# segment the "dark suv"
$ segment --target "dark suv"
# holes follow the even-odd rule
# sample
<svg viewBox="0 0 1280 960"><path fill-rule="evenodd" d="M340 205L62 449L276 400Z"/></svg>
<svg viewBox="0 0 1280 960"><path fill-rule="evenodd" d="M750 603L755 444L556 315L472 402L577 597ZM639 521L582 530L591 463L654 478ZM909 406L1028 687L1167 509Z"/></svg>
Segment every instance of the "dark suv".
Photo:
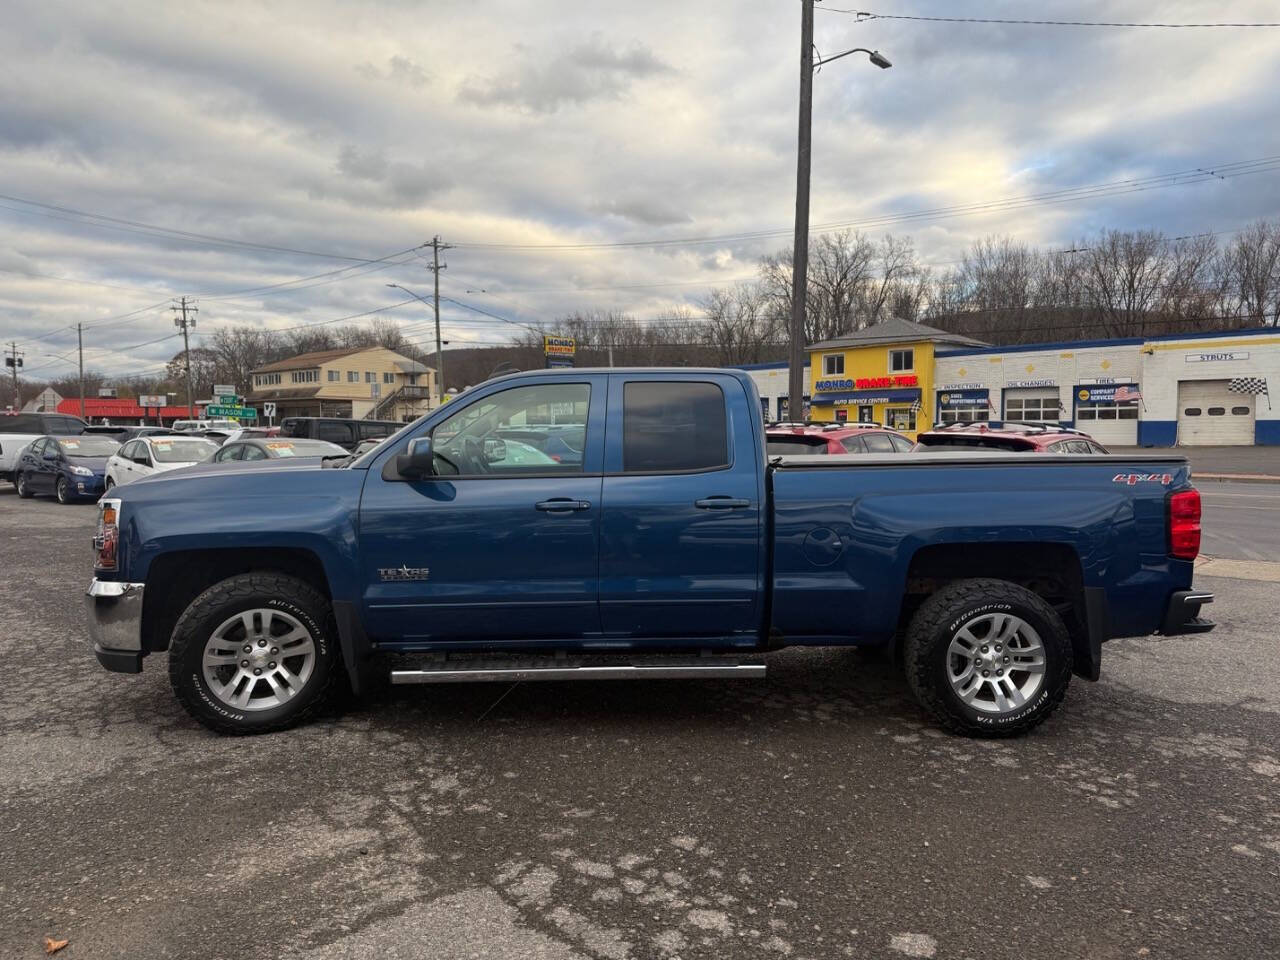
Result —
<svg viewBox="0 0 1280 960"><path fill-rule="evenodd" d="M363 440L385 438L406 425L399 422L342 418L290 417L281 421L280 437L322 440L337 444L352 452Z"/></svg>

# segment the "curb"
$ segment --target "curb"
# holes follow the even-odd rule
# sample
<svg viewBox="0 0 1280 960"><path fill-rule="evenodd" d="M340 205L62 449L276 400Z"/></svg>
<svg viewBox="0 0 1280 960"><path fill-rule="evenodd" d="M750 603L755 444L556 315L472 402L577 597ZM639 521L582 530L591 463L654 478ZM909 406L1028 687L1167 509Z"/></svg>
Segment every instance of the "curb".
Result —
<svg viewBox="0 0 1280 960"><path fill-rule="evenodd" d="M1280 484L1280 476L1264 474L1239 474L1217 473L1201 473L1193 470L1190 478L1194 481L1201 480L1219 482L1274 484Z"/></svg>

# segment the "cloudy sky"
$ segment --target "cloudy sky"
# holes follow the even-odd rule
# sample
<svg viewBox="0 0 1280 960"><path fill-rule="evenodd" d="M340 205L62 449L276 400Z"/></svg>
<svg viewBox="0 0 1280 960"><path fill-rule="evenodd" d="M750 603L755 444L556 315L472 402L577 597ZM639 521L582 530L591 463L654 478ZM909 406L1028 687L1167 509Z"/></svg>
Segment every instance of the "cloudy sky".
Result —
<svg viewBox="0 0 1280 960"><path fill-rule="evenodd" d="M415 339L428 340L425 309L384 285L394 281L427 295L431 276L415 247L437 234L451 244L441 294L524 323L576 309L616 309L654 318L753 273L759 255L788 245L794 205L799 0L508 0L199 2L6 0L0 70L0 341L18 340L33 378L75 370L75 322L85 321L86 366L114 375L155 372L176 349L169 297L199 297L199 332L240 322L282 329L381 309ZM1261 216L1280 216L1280 167L1226 165L1280 155L1280 29L1137 29L960 24L859 18L821 7L854 8L843 0L825 0L817 13L816 45L825 56L858 45L880 49L895 65L884 71L855 56L824 67L815 82L812 220L816 227L858 223L871 234L910 233L924 261L943 268L976 238L1002 232L1049 248L1109 227L1228 233ZM1046 2L899 0L870 8L884 14L1185 22L1280 20L1274 0ZM1045 203L896 220L910 214L1200 169L1226 172ZM444 337L454 342L496 343L517 329L446 301Z"/></svg>

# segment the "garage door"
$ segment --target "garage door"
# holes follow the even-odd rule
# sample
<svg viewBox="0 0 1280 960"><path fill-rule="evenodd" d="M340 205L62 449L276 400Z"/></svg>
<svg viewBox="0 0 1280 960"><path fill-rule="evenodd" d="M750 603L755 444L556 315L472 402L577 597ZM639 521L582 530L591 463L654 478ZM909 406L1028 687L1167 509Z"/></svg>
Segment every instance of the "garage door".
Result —
<svg viewBox="0 0 1280 960"><path fill-rule="evenodd" d="M1026 389L1028 388L1006 389L1004 399L1004 419L1008 421L1035 422L1058 422L1060 418L1060 410L1059 393L1057 387Z"/></svg>
<svg viewBox="0 0 1280 960"><path fill-rule="evenodd" d="M1183 445L1252 445L1254 441L1255 396L1230 392L1227 379L1210 381L1181 381L1178 386L1178 444Z"/></svg>

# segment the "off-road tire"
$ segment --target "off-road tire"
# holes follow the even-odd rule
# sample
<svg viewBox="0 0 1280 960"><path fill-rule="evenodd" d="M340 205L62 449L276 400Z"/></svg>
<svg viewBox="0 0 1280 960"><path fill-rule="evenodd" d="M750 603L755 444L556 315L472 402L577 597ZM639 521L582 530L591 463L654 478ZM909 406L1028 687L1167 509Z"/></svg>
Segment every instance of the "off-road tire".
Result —
<svg viewBox="0 0 1280 960"><path fill-rule="evenodd" d="M33 498L34 494L30 489L25 474L20 472L15 475L14 483L19 497L25 499Z"/></svg>
<svg viewBox="0 0 1280 960"><path fill-rule="evenodd" d="M195 598L177 621L172 634L169 655L169 677L177 699L194 718L209 729L222 734L247 735L281 731L311 719L334 703L336 689L344 682L337 629L330 602L312 586L296 578L272 571L238 575L217 583ZM297 619L311 635L316 651L315 668L303 688L285 703L264 710L239 711L220 700L209 687L201 669L205 644L218 626L238 612L259 608L277 609Z"/></svg>
<svg viewBox="0 0 1280 960"><path fill-rule="evenodd" d="M66 505L71 502L71 493L69 487L69 481L63 476L59 476L56 482L55 488L55 492L57 500L60 504Z"/></svg>
<svg viewBox="0 0 1280 960"><path fill-rule="evenodd" d="M908 683L918 703L947 730L970 737L997 738L1019 736L1039 725L1061 704L1069 685L1072 669L1072 645L1067 629L1054 609L1035 594L1011 582L994 579L972 579L953 582L932 595L921 606L908 627L903 649L904 665ZM948 648L956 630L973 618L989 612L1010 613L1027 622L1039 634L1045 657L1044 683L1027 704L1008 716L987 714L964 703L953 690L947 672Z"/></svg>

